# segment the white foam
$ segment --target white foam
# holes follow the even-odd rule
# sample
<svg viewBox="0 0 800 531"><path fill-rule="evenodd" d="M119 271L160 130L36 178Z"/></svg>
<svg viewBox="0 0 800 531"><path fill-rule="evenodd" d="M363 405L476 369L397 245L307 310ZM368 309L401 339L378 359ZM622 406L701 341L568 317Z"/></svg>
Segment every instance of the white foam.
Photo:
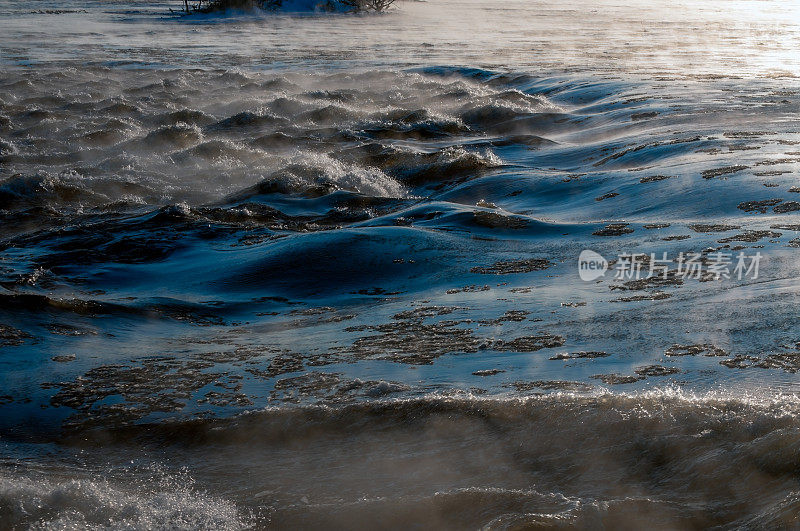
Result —
<svg viewBox="0 0 800 531"><path fill-rule="evenodd" d="M155 478L156 488L150 489L142 485L132 490L120 488L103 479L63 479L42 477L41 473L29 474L5 470L0 472L0 511L3 515L4 525L21 526L44 530L87 529L232 529L243 529L252 526L252 521L240 512L234 504L192 489L186 482L186 478Z"/></svg>

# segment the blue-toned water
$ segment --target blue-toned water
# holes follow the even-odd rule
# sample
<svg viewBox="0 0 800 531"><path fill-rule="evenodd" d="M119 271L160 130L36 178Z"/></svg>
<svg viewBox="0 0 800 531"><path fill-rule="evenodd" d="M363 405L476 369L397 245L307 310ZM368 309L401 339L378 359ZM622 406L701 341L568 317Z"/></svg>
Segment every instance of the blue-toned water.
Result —
<svg viewBox="0 0 800 531"><path fill-rule="evenodd" d="M800 10L790 1L634 2L402 2L383 15L341 15L309 11L175 16L176 3L0 0L0 528L367 528L678 528L795 526L798 512L798 294L800 109ZM592 258L600 270L579 269L579 256Z"/></svg>

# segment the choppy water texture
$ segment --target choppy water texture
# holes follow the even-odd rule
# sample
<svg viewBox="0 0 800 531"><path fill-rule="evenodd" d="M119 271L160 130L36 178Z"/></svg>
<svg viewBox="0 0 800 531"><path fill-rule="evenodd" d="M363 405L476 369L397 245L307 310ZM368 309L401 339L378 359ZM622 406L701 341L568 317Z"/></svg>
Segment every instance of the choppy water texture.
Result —
<svg viewBox="0 0 800 531"><path fill-rule="evenodd" d="M0 528L387 528L710 528L796 526L798 512L798 294L800 109L800 10L791 1L677 3L665 8L654 2L442 2L400 2L395 11L381 16L246 13L180 18L169 14L170 5L145 2L0 2ZM620 253L699 253L707 266L718 252L762 256L758 278L683 278L673 264L665 279L614 279ZM577 259L588 248L610 260L612 270L591 282L579 279Z"/></svg>

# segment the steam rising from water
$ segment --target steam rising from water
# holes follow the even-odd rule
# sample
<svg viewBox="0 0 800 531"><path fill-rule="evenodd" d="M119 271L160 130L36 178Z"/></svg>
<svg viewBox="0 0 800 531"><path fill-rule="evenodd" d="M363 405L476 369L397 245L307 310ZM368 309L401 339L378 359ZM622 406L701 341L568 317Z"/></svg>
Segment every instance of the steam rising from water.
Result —
<svg viewBox="0 0 800 531"><path fill-rule="evenodd" d="M4 48L3 60L7 64L74 60L77 52L82 60L125 66L143 64L160 68L222 66L231 67L272 65L291 68L414 65L467 65L545 73L584 73L661 75L795 76L799 66L793 44L797 40L800 9L794 2L781 0L715 0L699 2L680 0L667 5L649 0L597 0L588 4L583 1L508 0L499 4L476 0L441 0L426 2L400 2L395 12L383 16L335 17L309 13L279 16L256 17L251 13L222 17L195 17L178 22L161 18L175 2L131 2L123 0L79 0L47 8L70 11L58 16L44 16L38 3L8 1L0 4L0 32L18 37ZM34 46L46 41L48 46Z"/></svg>

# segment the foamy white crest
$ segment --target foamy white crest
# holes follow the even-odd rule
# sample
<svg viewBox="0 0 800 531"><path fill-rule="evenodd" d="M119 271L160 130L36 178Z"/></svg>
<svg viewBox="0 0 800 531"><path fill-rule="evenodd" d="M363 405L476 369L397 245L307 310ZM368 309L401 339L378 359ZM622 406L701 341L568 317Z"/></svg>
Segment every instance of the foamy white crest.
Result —
<svg viewBox="0 0 800 531"><path fill-rule="evenodd" d="M450 163L460 161L471 161L475 166L494 167L502 165L502 160L499 156L489 149L471 150L467 150L461 147L448 147L440 152L442 161Z"/></svg>
<svg viewBox="0 0 800 531"><path fill-rule="evenodd" d="M250 519L241 513L234 504L192 489L182 480L174 479L170 482L159 481L158 490L148 490L137 487L133 493L102 480L74 479L64 481L4 471L0 473L0 509L5 524L43 530L84 529L128 529L132 530L163 529L243 529L252 526Z"/></svg>
<svg viewBox="0 0 800 531"><path fill-rule="evenodd" d="M19 153L19 150L13 142L0 139L0 156L14 155Z"/></svg>
<svg viewBox="0 0 800 531"><path fill-rule="evenodd" d="M406 196L406 190L400 183L377 168L359 166L347 164L332 158L328 154L310 153L304 153L293 160L294 164L323 169L326 178L330 180L330 183L341 189L355 191L369 196L386 197L402 197Z"/></svg>

